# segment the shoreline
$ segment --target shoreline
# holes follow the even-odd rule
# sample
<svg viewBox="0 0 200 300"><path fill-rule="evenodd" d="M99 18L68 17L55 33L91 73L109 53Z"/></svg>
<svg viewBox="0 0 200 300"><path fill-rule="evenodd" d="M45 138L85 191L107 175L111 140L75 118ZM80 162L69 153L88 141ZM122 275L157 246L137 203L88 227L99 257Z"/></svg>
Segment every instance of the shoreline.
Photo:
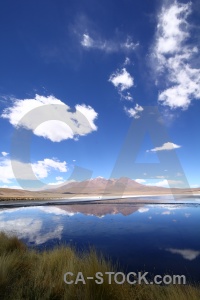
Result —
<svg viewBox="0 0 200 300"><path fill-rule="evenodd" d="M86 197L85 196L81 196L66 198L59 197L55 198L47 197L49 198L32 198L28 199L25 196L24 199L19 199L17 196L16 199L11 198L9 199L0 200L0 208L19 207L39 206L70 205L75 205L80 204L84 205L91 204L123 204L130 205L130 204L134 205L143 204L143 205L148 204L187 204L191 203L192 204L200 204L200 202L194 201L195 197L200 198L200 194L193 194L192 196L189 194L164 194L160 195L156 194L148 194L140 195L126 195L119 197L118 195L108 196L103 197L99 195L90 196ZM191 198L191 202L178 202L186 198ZM138 201L137 198L145 198ZM157 200L151 198L159 198Z"/></svg>

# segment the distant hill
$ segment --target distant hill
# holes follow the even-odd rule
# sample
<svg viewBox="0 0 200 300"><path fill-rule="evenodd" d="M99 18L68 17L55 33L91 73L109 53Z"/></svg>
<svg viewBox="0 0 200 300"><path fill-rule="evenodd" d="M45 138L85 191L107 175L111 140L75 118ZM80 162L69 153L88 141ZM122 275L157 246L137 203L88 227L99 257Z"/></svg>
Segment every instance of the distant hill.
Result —
<svg viewBox="0 0 200 300"><path fill-rule="evenodd" d="M96 178L80 182L71 182L58 188L51 190L58 193L70 193L68 192L79 194L109 194L130 193L136 191L148 191L152 188L138 183L130 178L124 177L117 179L107 179L100 177ZM159 188L157 189L159 190L165 189L166 188Z"/></svg>
<svg viewBox="0 0 200 300"><path fill-rule="evenodd" d="M0 200L11 198L9 199L20 199L25 198L31 200L37 198L63 198L76 197L81 196L86 197L90 195L109 196L115 195L119 197L125 195L156 195L176 193L179 194L187 194L191 192L191 191L196 194L200 193L200 188L190 189L192 190L174 188L172 189L161 187L151 186L147 186L139 183L131 179L126 177L122 177L117 179L107 179L100 177L95 178L79 182L78 181L68 182L68 183L58 187L57 188L52 186L51 188L34 192L17 189L0 188Z"/></svg>

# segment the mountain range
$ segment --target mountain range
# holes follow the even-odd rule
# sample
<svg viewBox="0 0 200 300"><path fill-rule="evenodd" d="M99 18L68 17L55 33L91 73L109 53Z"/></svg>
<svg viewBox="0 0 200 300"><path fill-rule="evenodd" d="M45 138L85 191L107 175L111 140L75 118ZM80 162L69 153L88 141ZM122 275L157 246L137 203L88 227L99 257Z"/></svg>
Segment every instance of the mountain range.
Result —
<svg viewBox="0 0 200 300"><path fill-rule="evenodd" d="M95 178L79 182L77 181L72 181L62 185L58 187L52 187L48 189L40 191L29 191L17 189L13 189L3 188L0 189L0 200L11 198L12 199L17 199L26 198L31 200L35 198L65 198L76 197L83 196L81 197L94 196L111 196L115 195L119 197L125 195L155 195L176 193L183 194L187 194L191 192L196 194L200 193L200 188L190 189L181 189L175 188L171 189L162 187L151 186L147 186L139 183L131 179L126 177L122 177L117 179L107 179L100 177Z"/></svg>
<svg viewBox="0 0 200 300"><path fill-rule="evenodd" d="M169 189L157 187L152 187L141 184L137 182L136 181L126 177L122 177L118 179L106 179L102 177L98 177L96 178L87 180L79 182L69 182L69 183L58 188L52 189L50 190L52 191L63 194L67 193L78 194L90 194L94 195L96 194L100 195L127 194L133 193L133 194L141 192L149 192L152 190L160 191L164 192Z"/></svg>

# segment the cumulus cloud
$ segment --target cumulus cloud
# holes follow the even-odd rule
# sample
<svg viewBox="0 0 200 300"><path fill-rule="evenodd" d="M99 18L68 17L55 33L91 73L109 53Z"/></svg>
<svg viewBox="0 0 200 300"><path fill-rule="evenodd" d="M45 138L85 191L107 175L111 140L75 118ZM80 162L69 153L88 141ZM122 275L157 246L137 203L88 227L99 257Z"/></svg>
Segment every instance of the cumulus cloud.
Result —
<svg viewBox="0 0 200 300"><path fill-rule="evenodd" d="M181 4L175 1L171 6L167 7L163 7L158 19L157 32L157 38L156 45L158 54L169 54L176 53L182 50L178 49L189 35L188 30L188 25L186 19L190 11L190 3L185 4Z"/></svg>
<svg viewBox="0 0 200 300"><path fill-rule="evenodd" d="M165 179L154 183L149 183L146 185L150 186L165 187L173 186L176 187L177 185L177 187L183 184L183 182L178 180L169 180Z"/></svg>
<svg viewBox="0 0 200 300"><path fill-rule="evenodd" d="M0 182L5 183L11 183L11 180L15 178L12 170L11 161L8 159L1 159L0 162Z"/></svg>
<svg viewBox="0 0 200 300"><path fill-rule="evenodd" d="M147 181L144 179L135 179L136 182L142 184L143 184Z"/></svg>
<svg viewBox="0 0 200 300"><path fill-rule="evenodd" d="M127 52L134 51L139 45L139 43L134 43L131 37L129 35L124 42L120 42L112 40L104 40L99 37L93 38L87 33L84 33L81 37L81 46L87 49L95 49L103 51L108 53L119 52Z"/></svg>
<svg viewBox="0 0 200 300"><path fill-rule="evenodd" d="M153 152L162 151L166 151L173 150L177 148L179 148L182 146L169 142L167 142L162 145L163 146L152 148L154 149L146 150L146 152Z"/></svg>
<svg viewBox="0 0 200 300"><path fill-rule="evenodd" d="M71 111L69 106L53 96L44 96L36 95L34 99L22 99L24 100L14 99L13 106L8 108L3 111L2 118L8 119L11 124L16 128L23 127L27 129L32 130L35 135L44 137L54 142L59 142L63 140L70 139L76 139L80 136L86 135L93 131L98 130L94 122L98 115L92 107L84 105L85 104L75 106L75 111L73 112ZM49 121L43 121L38 127L37 120L43 118ZM31 112L32 110L33 114L28 118L26 114ZM41 108L41 110L37 110L34 115L34 109ZM45 105L48 105L47 109L45 109Z"/></svg>
<svg viewBox="0 0 200 300"><path fill-rule="evenodd" d="M134 79L131 75L127 70L125 66L129 64L130 64L130 60L127 56L123 65L124 67L121 69L119 69L111 74L108 81L112 83L117 90L121 100L125 100L131 102L133 102L133 98L129 90L130 89L134 86ZM129 117L132 117L136 119L140 118L140 114L143 110L142 106L136 103L135 107L133 108L124 107L124 111L126 112Z"/></svg>
<svg viewBox="0 0 200 300"><path fill-rule="evenodd" d="M195 259L200 255L200 251L198 251L190 249L176 249L170 248L165 250L168 251L173 254L179 254L185 259L190 260L190 261Z"/></svg>
<svg viewBox="0 0 200 300"><path fill-rule="evenodd" d="M31 164L34 173L39 179L47 178L49 174L53 171L66 172L68 171L67 164L65 161L61 162L58 160L46 158L45 159ZM12 182L13 179L16 179L14 173L13 174L12 164L11 160L10 160L6 158L0 160L0 182L5 183L7 184ZM32 176L30 179L31 174L27 173L26 172L27 168L26 167L28 164L19 161L15 161L19 170L23 170L23 171L18 179L32 180Z"/></svg>
<svg viewBox="0 0 200 300"><path fill-rule="evenodd" d="M189 44L189 38L191 37L190 26L187 20L188 16L191 12L191 2L187 3L178 3L176 0L172 5L163 7L158 17L158 21L156 38L152 53L153 63L153 67L157 66L157 74L159 79L162 78L166 83L166 88L159 93L158 99L159 103L172 109L178 108L187 109L193 99L200 99L200 69L192 65L192 61L198 56L198 48L194 45Z"/></svg>
<svg viewBox="0 0 200 300"><path fill-rule="evenodd" d="M66 172L68 171L66 162L65 161L61 162L57 160L47 158L42 161L38 161L37 163L33 163L32 166L33 171L38 178L44 178L48 177L48 173L49 174L51 170L56 170L62 172Z"/></svg>
<svg viewBox="0 0 200 300"><path fill-rule="evenodd" d="M2 156L4 156L4 157L8 155L9 153L3 151L2 153L1 151Z"/></svg>
<svg viewBox="0 0 200 300"><path fill-rule="evenodd" d="M110 82L121 92L125 90L130 89L134 84L134 80L132 76L127 72L126 68L122 68L122 70L118 70L110 76L109 81Z"/></svg>
<svg viewBox="0 0 200 300"><path fill-rule="evenodd" d="M134 108L129 108L129 109L126 107L124 107L125 112L127 113L129 117L132 117L136 119L140 118L140 113L144 110L143 107L137 104L136 104Z"/></svg>

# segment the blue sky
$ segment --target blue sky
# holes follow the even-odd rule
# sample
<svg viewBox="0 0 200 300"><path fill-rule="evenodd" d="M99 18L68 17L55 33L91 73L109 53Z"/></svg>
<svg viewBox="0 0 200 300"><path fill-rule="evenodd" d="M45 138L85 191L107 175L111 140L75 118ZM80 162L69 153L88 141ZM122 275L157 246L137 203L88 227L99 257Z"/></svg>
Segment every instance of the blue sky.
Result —
<svg viewBox="0 0 200 300"><path fill-rule="evenodd" d="M27 167L31 165L37 178L47 184L60 184L72 178L75 165L80 167L87 178L83 169L89 170L92 178L100 176L110 179L130 127L136 122L146 122L144 115L147 106L158 107L160 118L155 119L155 129L162 125L167 131L168 139L152 144L151 138L145 138L138 152L137 162L149 163L160 162L156 154L176 155L182 167L172 174L164 170L153 177L150 170L141 176L132 178L144 184L163 186L184 186L184 176L192 187L200 186L200 161L199 157L200 143L198 131L200 127L200 67L199 52L200 6L199 1L159 1L151 0L133 1L129 0L93 1L36 1L4 2L0 3L0 34L1 38L0 57L0 125L1 131L0 154L0 187L19 187L19 180L32 180ZM18 143L20 155L13 147L13 135L20 130L31 134L29 161L24 153L23 141ZM47 121L35 128L37 120L47 118L57 110L57 120ZM18 168L18 172L13 171L13 166Z"/></svg>

